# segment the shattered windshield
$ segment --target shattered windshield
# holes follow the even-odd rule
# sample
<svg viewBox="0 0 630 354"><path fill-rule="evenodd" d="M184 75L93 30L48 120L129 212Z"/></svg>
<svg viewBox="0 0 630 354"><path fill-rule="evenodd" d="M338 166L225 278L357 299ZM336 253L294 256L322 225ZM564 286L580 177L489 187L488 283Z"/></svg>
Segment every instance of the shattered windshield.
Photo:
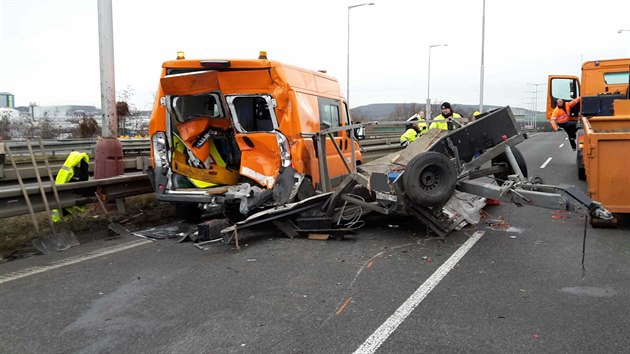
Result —
<svg viewBox="0 0 630 354"><path fill-rule="evenodd" d="M171 102L172 106L172 110L175 114L177 121L182 122L190 120L196 117L200 117L219 118L223 117L219 98L217 94L200 94L202 95L180 96L172 96Z"/></svg>
<svg viewBox="0 0 630 354"><path fill-rule="evenodd" d="M264 131L268 132L273 131L276 126L273 114L273 110L270 107L271 98L268 96L234 96L232 97L228 97L228 101L232 114L235 118L237 124L242 132L247 132Z"/></svg>

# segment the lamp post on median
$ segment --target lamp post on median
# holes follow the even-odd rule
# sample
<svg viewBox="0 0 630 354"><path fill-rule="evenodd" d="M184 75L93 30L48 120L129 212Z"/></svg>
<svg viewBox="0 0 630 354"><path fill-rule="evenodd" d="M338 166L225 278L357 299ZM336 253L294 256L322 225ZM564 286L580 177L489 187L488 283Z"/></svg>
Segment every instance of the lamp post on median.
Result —
<svg viewBox="0 0 630 354"><path fill-rule="evenodd" d="M448 44L434 44L429 46L428 63L427 87L427 97L425 110L427 115L426 114L427 119L432 119L431 105L430 92L430 79L431 57L431 49L435 47L446 46L448 46Z"/></svg>
<svg viewBox="0 0 630 354"><path fill-rule="evenodd" d="M347 91L346 100L348 103L348 107L350 102L349 98L350 86L350 33L350 10L353 8L369 5L370 6L376 4L373 2L369 2L371 3L363 3L355 5L348 6L347 17L348 17L347 22L348 27L347 32L347 83L346 81L347 87Z"/></svg>
<svg viewBox="0 0 630 354"><path fill-rule="evenodd" d="M543 83L527 83L527 85L534 86L535 86L536 90L531 93L534 93L535 94L534 98L535 102L534 104L535 109L533 110L534 118L534 126L536 129L537 121L537 117L536 113L538 108L537 103L537 98L539 90L538 91L538 86L545 85L547 84Z"/></svg>

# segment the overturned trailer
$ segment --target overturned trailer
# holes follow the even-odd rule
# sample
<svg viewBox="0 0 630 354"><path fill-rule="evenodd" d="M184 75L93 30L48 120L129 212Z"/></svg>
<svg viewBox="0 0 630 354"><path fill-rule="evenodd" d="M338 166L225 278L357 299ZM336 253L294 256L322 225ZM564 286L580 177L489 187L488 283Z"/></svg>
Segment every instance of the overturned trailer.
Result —
<svg viewBox="0 0 630 354"><path fill-rule="evenodd" d="M291 237L303 233L320 231L338 235L354 231L339 222L348 204L359 207L362 213L373 211L383 214L406 213L418 218L440 236L447 235L464 220L461 214L450 212L448 207L456 203L463 193L513 203L520 206L526 205L577 212L594 218L609 219L613 216L599 204L572 186L544 185L539 177L528 177L525 159L516 146L527 138L520 132L510 108L505 107L481 115L474 122L452 131L431 130L410 144L405 150L391 154L353 168L356 161L344 162L349 174L334 192L328 182L327 166L324 160L320 161L319 168L322 182L320 194L301 201L275 207L253 215L222 231L226 241L239 230L266 222L273 221L281 231ZM331 140L338 154L342 151L333 138L336 131L347 130L353 139L357 129L362 128L361 123L342 127L326 129L312 135L321 156L326 156L326 139Z"/></svg>

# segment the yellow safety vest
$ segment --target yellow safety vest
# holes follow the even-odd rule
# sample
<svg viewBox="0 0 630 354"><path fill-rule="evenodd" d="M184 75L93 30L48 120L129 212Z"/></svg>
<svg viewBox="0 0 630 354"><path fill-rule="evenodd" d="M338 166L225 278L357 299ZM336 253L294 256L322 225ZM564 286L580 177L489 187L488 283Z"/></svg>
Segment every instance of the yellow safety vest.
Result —
<svg viewBox="0 0 630 354"><path fill-rule="evenodd" d="M64 184L70 182L74 176L74 168L80 165L81 161L89 162L89 154L73 151L67 157L63 165L58 172L55 180L55 184L58 185ZM64 210L68 215L64 216L64 220L68 220L69 216L77 212L81 212L85 210L85 207L73 206L74 207L64 208ZM54 208L51 212L53 222L60 222L63 214L60 210Z"/></svg>
<svg viewBox="0 0 630 354"><path fill-rule="evenodd" d="M208 140L210 156L219 167L226 167L226 163L221 156L213 140ZM204 181L190 177L187 177L196 187L201 188L207 188L216 186L219 184ZM185 154L186 146L175 134L173 140L173 144L176 151L182 154Z"/></svg>
<svg viewBox="0 0 630 354"><path fill-rule="evenodd" d="M410 143L417 139L418 135L415 129L411 128L409 129L407 129L400 138L401 145L402 144L406 143L404 142Z"/></svg>
<svg viewBox="0 0 630 354"><path fill-rule="evenodd" d="M433 117L433 122L430 126L429 129L437 129L448 130L448 123L445 119L445 117L441 114L434 118ZM459 118L457 122L461 124L461 120L462 116L457 113L453 113L452 115L452 119Z"/></svg>

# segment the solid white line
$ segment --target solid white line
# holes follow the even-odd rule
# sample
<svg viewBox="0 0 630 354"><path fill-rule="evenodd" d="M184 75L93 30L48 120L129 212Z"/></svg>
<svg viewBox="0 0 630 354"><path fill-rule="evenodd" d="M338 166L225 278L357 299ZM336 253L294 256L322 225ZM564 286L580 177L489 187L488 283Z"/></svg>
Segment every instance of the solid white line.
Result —
<svg viewBox="0 0 630 354"><path fill-rule="evenodd" d="M564 145L564 143L560 145L559 148L562 148Z"/></svg>
<svg viewBox="0 0 630 354"><path fill-rule="evenodd" d="M550 157L539 167L542 169L544 169L547 165L552 159L552 157Z"/></svg>
<svg viewBox="0 0 630 354"><path fill-rule="evenodd" d="M448 273L458 262L474 245L483 235L485 231L477 231L443 264L439 267L437 271L430 276L388 319L354 352L355 354L374 353L382 344L397 328Z"/></svg>
<svg viewBox="0 0 630 354"><path fill-rule="evenodd" d="M84 261L103 256L153 242L152 240L138 240L110 247L78 256L72 257L44 266L32 267L5 275L0 275L0 284L19 279L51 270L74 264Z"/></svg>

